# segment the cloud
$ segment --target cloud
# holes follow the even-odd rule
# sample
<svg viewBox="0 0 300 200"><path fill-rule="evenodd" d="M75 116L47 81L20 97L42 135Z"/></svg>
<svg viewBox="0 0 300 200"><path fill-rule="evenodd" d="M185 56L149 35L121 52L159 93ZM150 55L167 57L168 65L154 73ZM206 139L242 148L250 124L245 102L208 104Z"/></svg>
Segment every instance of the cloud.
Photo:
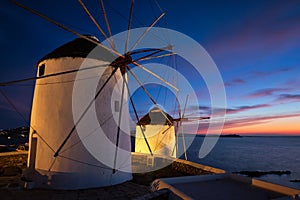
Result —
<svg viewBox="0 0 300 200"><path fill-rule="evenodd" d="M245 111L256 109L261 108L269 107L272 105L266 104L257 104L259 105L246 106L242 106L235 108L230 109L226 109L226 114L234 114L239 113Z"/></svg>
<svg viewBox="0 0 300 200"><path fill-rule="evenodd" d="M212 109L213 109L216 114L219 113L223 113L225 110L226 114L234 114L246 111L255 109L264 108L272 106L271 104L256 104L258 105L242 106L241 106L233 108L225 108L227 109L219 108L213 108L206 106L200 106L198 107L194 106L190 106L189 110L194 110L198 109L200 110L200 114L210 115L211 115ZM194 112L194 113L189 114L189 116L192 115L199 115L199 113Z"/></svg>
<svg viewBox="0 0 300 200"><path fill-rule="evenodd" d="M229 82L225 83L225 86L231 86L238 85L246 83L246 81L240 78L236 78L238 79L235 79Z"/></svg>
<svg viewBox="0 0 300 200"><path fill-rule="evenodd" d="M258 105L245 106L241 106L233 108L228 108L224 109L220 108L214 108L214 112L218 113L218 112L222 113L225 109L227 115L230 114L234 114L250 110L269 107L272 105L268 104L256 104Z"/></svg>
<svg viewBox="0 0 300 200"><path fill-rule="evenodd" d="M274 101L277 102L281 103L294 102L300 102L300 94L280 94L278 98Z"/></svg>
<svg viewBox="0 0 300 200"><path fill-rule="evenodd" d="M288 91L291 89L287 88L266 88L268 89L263 89L257 90L252 93L249 94L244 97L249 98L255 98L262 97L271 96L275 93L277 92Z"/></svg>
<svg viewBox="0 0 300 200"><path fill-rule="evenodd" d="M269 122L270 121L276 119L281 119L295 117L300 117L300 113L293 113L291 114L278 115L262 116L256 116L247 118L230 120L226 121L224 129L232 128L242 127L244 126L255 125Z"/></svg>
<svg viewBox="0 0 300 200"><path fill-rule="evenodd" d="M207 106L199 106L199 109L202 111L210 111L211 109L211 107Z"/></svg>
<svg viewBox="0 0 300 200"><path fill-rule="evenodd" d="M288 72L293 68L290 68L286 67L288 68L283 68L275 70L264 72L266 71L262 72L264 71L255 71L254 74L256 77L263 77L270 76L276 74L285 73L283 72Z"/></svg>
<svg viewBox="0 0 300 200"><path fill-rule="evenodd" d="M297 91L300 91L299 84L300 86L300 80L295 77L294 79L289 79L291 80L286 81L286 83L284 83L284 87L285 86Z"/></svg>
<svg viewBox="0 0 300 200"><path fill-rule="evenodd" d="M263 116L255 116L238 119L226 119L223 129L224 130L234 128L240 128L242 127L255 125L267 123L273 120L277 119L281 119L295 117L300 117L300 112L296 113L286 114L275 115ZM199 127L198 133L205 133L206 129L207 130L209 123L210 122L203 122Z"/></svg>
<svg viewBox="0 0 300 200"><path fill-rule="evenodd" d="M185 113L185 117L189 117L200 116L198 115L203 116L209 116L211 113L211 107L207 106L203 106L191 105L192 106L188 106Z"/></svg>

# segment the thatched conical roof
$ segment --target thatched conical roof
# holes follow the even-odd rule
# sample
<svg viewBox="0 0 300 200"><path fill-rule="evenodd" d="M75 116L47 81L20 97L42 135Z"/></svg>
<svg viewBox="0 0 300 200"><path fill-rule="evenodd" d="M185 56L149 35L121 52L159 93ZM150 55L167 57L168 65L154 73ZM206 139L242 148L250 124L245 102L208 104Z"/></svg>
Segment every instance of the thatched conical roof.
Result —
<svg viewBox="0 0 300 200"><path fill-rule="evenodd" d="M76 39L71 41L55 49L51 52L46 55L37 62L39 63L48 59L56 59L64 57L70 57L74 58L76 57L87 58L87 57L101 60L106 61L110 61L110 62L115 59L112 54L112 53L105 49L99 46L97 48L96 52L91 54L90 54L94 49L97 45L97 44L83 38L78 38ZM88 36L89 38L93 40L97 43L100 43L96 38L92 36Z"/></svg>
<svg viewBox="0 0 300 200"><path fill-rule="evenodd" d="M154 107L154 108L150 110L150 112L146 114L146 115L141 118L137 124L138 125L173 125L173 123L174 119L168 114L159 108L158 107ZM166 118L167 116L168 120Z"/></svg>

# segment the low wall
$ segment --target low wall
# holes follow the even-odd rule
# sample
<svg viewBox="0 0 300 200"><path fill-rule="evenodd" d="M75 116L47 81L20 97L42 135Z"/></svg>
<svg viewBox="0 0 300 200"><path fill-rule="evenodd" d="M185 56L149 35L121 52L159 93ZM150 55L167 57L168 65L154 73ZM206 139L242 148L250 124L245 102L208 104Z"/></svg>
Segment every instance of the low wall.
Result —
<svg viewBox="0 0 300 200"><path fill-rule="evenodd" d="M22 168L25 168L27 164L28 152L24 151L25 152L16 152L0 153L0 168L10 167L14 166L14 167L18 166Z"/></svg>
<svg viewBox="0 0 300 200"><path fill-rule="evenodd" d="M153 155L140 153L132 152L132 163L133 173L144 173L144 172L156 170L166 166L171 165L172 168L176 170L190 175L209 174L222 174L226 171L208 166L203 165L189 161L161 155Z"/></svg>
<svg viewBox="0 0 300 200"><path fill-rule="evenodd" d="M203 165L189 161L180 159L178 159L172 164L175 166L180 170L186 170L184 171L190 174L195 175L199 174L199 172L210 172L207 174L222 174L226 172L224 170L212 167Z"/></svg>
<svg viewBox="0 0 300 200"><path fill-rule="evenodd" d="M27 152L9 152L5 153L0 153L0 188L7 188L14 187L12 188L19 187L20 185L20 179L22 172L23 169L26 168L27 164L27 160L28 154Z"/></svg>
<svg viewBox="0 0 300 200"><path fill-rule="evenodd" d="M206 174L221 174L226 172L220 169L215 168L184 160L180 159L174 159L176 158L160 155L153 155L141 153L132 152L132 165L133 173L142 173L159 169L170 165L174 170L187 174L191 175ZM16 152L0 153L0 168L4 168L13 166L21 168L25 168L26 166L28 153L26 150L21 152Z"/></svg>

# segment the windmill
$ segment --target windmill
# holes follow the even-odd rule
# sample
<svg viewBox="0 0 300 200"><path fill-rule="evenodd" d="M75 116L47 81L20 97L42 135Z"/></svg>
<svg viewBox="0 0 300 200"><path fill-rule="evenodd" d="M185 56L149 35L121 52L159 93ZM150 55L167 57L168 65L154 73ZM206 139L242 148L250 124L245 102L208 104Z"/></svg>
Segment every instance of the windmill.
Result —
<svg viewBox="0 0 300 200"><path fill-rule="evenodd" d="M176 158L179 156L181 156L178 150L179 139L178 138L181 134L182 144L182 149L185 159L188 160L186 152L186 144L183 127L183 123L187 122L191 122L210 119L210 117L185 117L186 108L188 100L188 96L187 95L182 115L179 107L178 112L178 118L174 118L168 114L164 111L161 112L162 108L158 107L153 108L137 122L136 130L135 143L135 152L148 153L148 149L152 149L152 153ZM141 136L145 136L147 140L146 140Z"/></svg>
<svg viewBox="0 0 300 200"><path fill-rule="evenodd" d="M41 13L15 1L12 1L20 7L77 36L78 38L61 46L40 60L37 65L38 69L37 76L30 78L2 83L0 86L10 85L32 80L36 80L36 86L31 124L30 147L28 169L24 176L28 187L45 187L59 189L72 189L96 187L120 183L131 179L129 145L128 146L129 136L123 133L127 133L128 124L126 115L127 111L127 100L132 106L136 122L140 121L139 115L131 94L127 77L131 75L131 80L135 80L152 104L157 107L157 112L161 114L164 119L172 122L161 108L135 72L134 69L140 69L179 93L178 87L161 77L160 72L155 72L144 66L140 61L168 57L174 58L175 51L168 41L164 46L149 42L147 47L141 45L150 33L152 37L161 40L155 27L165 14L158 5L160 13L147 28L136 29L143 31L138 34L131 29L133 14L134 0L131 1L126 36L122 38L123 44L121 51L116 44L119 38L112 34L103 1L100 1L108 35L91 13L88 7L82 0L78 0L79 4L105 40L102 44L95 37L82 34L60 23ZM90 96L83 103L75 106L77 115L70 117L70 88L73 83L73 93L81 97ZM94 75L98 80L95 90L91 92L90 87L81 87L78 83L93 79ZM149 155L153 156L153 151L141 126L139 126L143 140L146 144ZM89 123L95 118L89 118L90 110L94 108L99 127L94 127L95 123ZM187 45L182 48L178 48L179 56L191 58L186 49ZM109 132L99 137L95 138L100 129L105 129ZM187 39L184 35L173 31L176 37ZM88 147L98 147L102 150L94 152ZM81 44L88 48L82 52L76 50L81 49ZM117 94L113 100L111 94L116 91ZM179 115L178 122L182 122L183 116ZM188 37L188 41L194 44L196 42ZM49 93L51 92L59 98L53 98ZM203 60L208 63L212 63L209 58ZM93 54L94 48L101 52ZM87 73L87 77L76 76ZM82 170L81 165L85 165L86 169ZM44 158L47 162L38 162ZM53 111L51 105L57 106ZM90 130L82 131L82 127ZM108 147L104 143L113 144ZM74 51L71 46L77 46ZM84 145L86 142L94 145ZM80 48L75 44L81 43ZM174 146L178 144L178 138ZM59 85L59 89L54 88ZM51 114L46 114L48 110ZM102 139L107 142L102 143ZM99 159L99 156L105 160ZM92 52L88 53L92 48ZM59 120L63 119L63 123Z"/></svg>
<svg viewBox="0 0 300 200"><path fill-rule="evenodd" d="M122 120L125 120L123 127L128 127L126 120L127 106L123 106L130 95L130 102L134 108L136 120L140 121L130 94L126 77L128 72L137 82L155 106L157 103L138 78L131 70L131 65L140 68L171 87L176 88L157 74L152 72L139 63L140 60L173 55L170 51L170 46L158 49L153 48L138 50L133 50L140 42L146 33L165 15L164 11L159 15L142 35L138 37L133 45L129 46L130 31L134 4L132 0L129 14L128 27L128 32L123 54L116 50L103 1L100 1L108 32L108 36L97 22L83 1L79 0L80 5L88 16L108 42L108 46L103 45L94 37L79 33L39 12L13 0L16 5L36 15L77 36L78 38L59 47L41 59L37 65L38 71L36 77L13 81L0 84L2 86L14 84L32 80L36 80L30 127L30 147L28 167L24 179L27 183L27 187L42 187L58 189L72 189L89 188L117 184L131 179L131 163L129 137L121 127ZM79 109L79 115L72 119L72 89L75 83L75 74L89 72L96 75L101 75L94 96ZM89 124L89 118L86 117L90 110L95 104L102 130L106 129L108 134L97 140L93 140L96 129L87 132L83 140L78 134L78 127L83 124ZM98 145L101 149L98 153L107 158L107 164L97 160L83 144L87 139L94 145ZM113 89L121 79L120 89L117 100L113 101L116 109L112 109L106 105L112 102L111 95ZM118 117L117 123L109 116L114 111ZM82 88L82 96L88 95L88 88ZM97 53L91 57L90 52L96 49ZM114 145L106 146L108 139ZM92 77L84 77L83 81ZM87 64L82 68L82 62ZM152 155L151 147L148 152ZM145 135L143 139L147 142Z"/></svg>
<svg viewBox="0 0 300 200"><path fill-rule="evenodd" d="M137 122L135 140L135 152L148 153L148 149L152 149L152 153L167 156L176 157L176 151L172 151L175 144L175 136L174 119L168 114L164 111L161 111L162 109L158 107L154 107L145 115ZM143 139L144 134L147 140ZM168 117L166 119L164 115Z"/></svg>

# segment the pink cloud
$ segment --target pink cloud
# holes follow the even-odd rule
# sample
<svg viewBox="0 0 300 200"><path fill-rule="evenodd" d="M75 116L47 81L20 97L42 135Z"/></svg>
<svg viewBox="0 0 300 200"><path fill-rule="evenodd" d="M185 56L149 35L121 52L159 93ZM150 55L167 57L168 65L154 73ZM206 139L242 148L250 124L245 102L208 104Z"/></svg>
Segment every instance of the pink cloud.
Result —
<svg viewBox="0 0 300 200"><path fill-rule="evenodd" d="M281 119L295 117L300 117L300 113L292 113L294 114L277 115L267 116L249 117L249 118L230 120L226 121L224 129L232 128L241 127L245 126L254 125L265 123L266 123L275 119Z"/></svg>
<svg viewBox="0 0 300 200"><path fill-rule="evenodd" d="M272 105L266 104L257 104L259 105L246 106L242 106L232 109L228 109L226 110L226 114L233 114L245 111L256 109L261 108L269 107Z"/></svg>
<svg viewBox="0 0 300 200"><path fill-rule="evenodd" d="M300 91L299 84L300 86L300 80L298 79L293 79L288 81L284 84L284 85L291 88L296 89L294 90Z"/></svg>
<svg viewBox="0 0 300 200"><path fill-rule="evenodd" d="M293 113L291 114L276 115L264 116L255 116L246 118L238 119L228 119L226 120L223 128L224 130L232 128L240 128L242 127L255 125L267 123L273 120L278 119L282 119L294 117L300 117L300 113ZM198 133L203 133L207 130L209 123L210 122L204 122L199 126L199 130Z"/></svg>
<svg viewBox="0 0 300 200"><path fill-rule="evenodd" d="M254 75L258 77L264 77L276 74L290 71L292 68L281 68L283 69L279 69L266 72L258 71L254 72Z"/></svg>
<svg viewBox="0 0 300 200"><path fill-rule="evenodd" d="M280 94L278 98L274 101L280 103L285 103L289 102L287 103L296 102L300 102L300 94Z"/></svg>
<svg viewBox="0 0 300 200"><path fill-rule="evenodd" d="M240 78L236 78L238 79L235 79L229 82L225 83L225 86L232 86L246 83L246 81Z"/></svg>
<svg viewBox="0 0 300 200"><path fill-rule="evenodd" d="M241 106L233 108L228 108L224 109L220 108L212 108L207 106L201 106L198 108L196 106L192 106L188 109L191 111L198 109L201 111L199 112L201 113L195 113L195 112L188 116L195 115L211 115L211 110L214 109L215 114L216 113L221 112L219 113L223 113L225 109L226 114L234 114L246 111L255 109L264 108L272 106L271 104L256 104L258 105L242 106Z"/></svg>
<svg viewBox="0 0 300 200"><path fill-rule="evenodd" d="M267 88L269 89L265 89L257 90L252 93L245 96L247 98L255 98L262 97L271 96L275 93L278 92L287 91L291 90L288 88Z"/></svg>

